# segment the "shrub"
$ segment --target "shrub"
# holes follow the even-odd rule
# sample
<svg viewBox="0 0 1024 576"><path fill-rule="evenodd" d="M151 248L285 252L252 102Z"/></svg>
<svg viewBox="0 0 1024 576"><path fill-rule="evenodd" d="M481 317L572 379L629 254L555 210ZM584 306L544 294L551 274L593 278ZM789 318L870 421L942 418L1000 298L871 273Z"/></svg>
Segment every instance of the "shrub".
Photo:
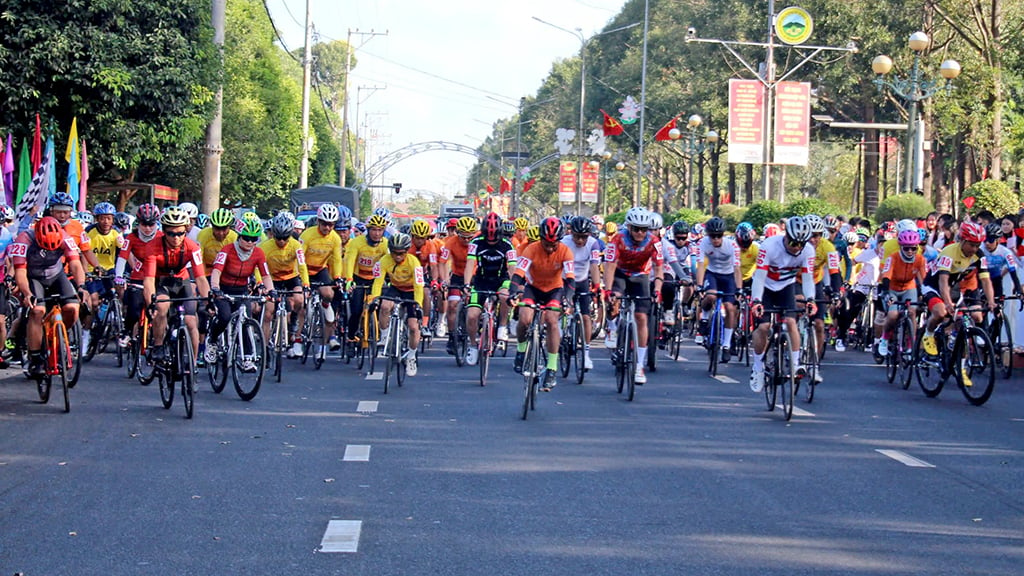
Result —
<svg viewBox="0 0 1024 576"><path fill-rule="evenodd" d="M709 216L696 209L686 208L682 208L666 216L665 221L665 225L670 225L676 221L681 220L685 221L691 226L697 223L703 223L710 218Z"/></svg>
<svg viewBox="0 0 1024 576"><path fill-rule="evenodd" d="M877 208L874 219L879 222L883 222L907 218L912 219L923 219L935 208L924 196L912 193L891 196L882 201Z"/></svg>
<svg viewBox="0 0 1024 576"><path fill-rule="evenodd" d="M622 211L609 214L604 218L605 222L613 222L620 226L623 222L625 217L626 211Z"/></svg>
<svg viewBox="0 0 1024 576"><path fill-rule="evenodd" d="M804 216L810 214L816 214L823 217L827 215L837 215L842 213L842 210L836 206L820 198L809 197L805 198L799 198L788 203L785 208L784 217L799 216Z"/></svg>
<svg viewBox="0 0 1024 576"><path fill-rule="evenodd" d="M756 229L761 230L767 223L774 223L783 217L785 209L781 203L770 200L761 201L755 202L748 207L745 213L745 219L750 222Z"/></svg>
<svg viewBox="0 0 1024 576"><path fill-rule="evenodd" d="M719 215L726 223L727 229L732 230L744 219L746 211L745 209L734 204L724 204L719 206Z"/></svg>
<svg viewBox="0 0 1024 576"><path fill-rule="evenodd" d="M1020 207L1019 198L1005 182L990 179L977 182L964 190L961 195L960 206L961 210L973 215L984 210L989 210L998 217L1007 214L1016 214ZM969 209L963 203L963 198L974 197L974 205Z"/></svg>

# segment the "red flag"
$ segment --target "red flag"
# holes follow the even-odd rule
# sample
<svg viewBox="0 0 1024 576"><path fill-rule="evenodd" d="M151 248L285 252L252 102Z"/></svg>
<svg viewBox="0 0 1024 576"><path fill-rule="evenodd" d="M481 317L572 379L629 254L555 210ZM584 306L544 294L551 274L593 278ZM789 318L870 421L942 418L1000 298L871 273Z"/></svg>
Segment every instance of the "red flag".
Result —
<svg viewBox="0 0 1024 576"><path fill-rule="evenodd" d="M523 183L523 191L524 193L529 191L534 185L536 181L535 177Z"/></svg>
<svg viewBox="0 0 1024 576"><path fill-rule="evenodd" d="M975 203L975 197L971 196L972 197L967 197L963 198L962 202L966 207L969 211L972 208Z"/></svg>
<svg viewBox="0 0 1024 576"><path fill-rule="evenodd" d="M604 136L611 136L623 134L624 129L623 125L616 119L612 117L602 109L601 111L604 117L603 126L603 132Z"/></svg>
<svg viewBox="0 0 1024 576"><path fill-rule="evenodd" d="M487 192L489 193L493 193L494 191L494 187L489 183L485 181L486 189Z"/></svg>
<svg viewBox="0 0 1024 576"><path fill-rule="evenodd" d="M33 175L37 171L42 159L42 149L41 126L39 114L36 114L36 125L33 142L30 158L31 158L31 167Z"/></svg>
<svg viewBox="0 0 1024 576"><path fill-rule="evenodd" d="M655 141L668 141L672 139L669 133L676 125L679 115L678 115L666 124L656 133L654 137Z"/></svg>
<svg viewBox="0 0 1024 576"><path fill-rule="evenodd" d="M512 181L504 177L500 177L500 193L511 192L512 188Z"/></svg>

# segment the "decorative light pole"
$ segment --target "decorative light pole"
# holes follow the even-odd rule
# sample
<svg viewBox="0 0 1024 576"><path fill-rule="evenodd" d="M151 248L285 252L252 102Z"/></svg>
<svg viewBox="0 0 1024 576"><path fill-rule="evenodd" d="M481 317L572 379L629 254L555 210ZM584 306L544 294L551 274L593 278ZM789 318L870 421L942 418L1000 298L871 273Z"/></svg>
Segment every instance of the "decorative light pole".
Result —
<svg viewBox="0 0 1024 576"><path fill-rule="evenodd" d="M687 128L689 135L688 141L684 142L683 150L688 157L687 186L687 207L693 208L695 199L694 192L694 162L696 156L702 154L705 150L705 143L698 138L697 130L703 123L703 119L698 114L692 114L687 121ZM669 132L669 137L673 140L679 140L683 133L677 128L672 128Z"/></svg>
<svg viewBox="0 0 1024 576"><path fill-rule="evenodd" d="M918 178L919 167L923 154L918 148L919 135L917 131L924 128L918 126L918 102L929 99L943 89L949 96L953 86L952 81L961 73L961 66L957 61L950 59L943 61L940 66L939 72L945 81L924 78L920 67L921 53L929 47L930 39L926 33L919 31L909 36L908 45L915 55L909 77L885 79L893 67L892 59L884 55L877 56L872 62L872 68L877 76L874 82L881 92L888 88L897 96L907 101L908 115L904 191L922 193L922 185Z"/></svg>

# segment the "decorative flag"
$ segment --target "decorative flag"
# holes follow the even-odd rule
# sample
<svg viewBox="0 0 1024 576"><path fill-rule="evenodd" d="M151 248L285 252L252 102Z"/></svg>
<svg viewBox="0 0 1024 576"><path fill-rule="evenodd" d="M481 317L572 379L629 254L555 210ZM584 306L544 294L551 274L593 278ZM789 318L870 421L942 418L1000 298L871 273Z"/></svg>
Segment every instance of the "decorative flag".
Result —
<svg viewBox="0 0 1024 576"><path fill-rule="evenodd" d="M962 201L968 210L972 209L975 202L976 201L975 197L971 196L969 197L965 197Z"/></svg>
<svg viewBox="0 0 1024 576"><path fill-rule="evenodd" d="M512 188L512 181L502 176L500 179L500 193L511 192Z"/></svg>
<svg viewBox="0 0 1024 576"><path fill-rule="evenodd" d="M534 185L536 181L536 177L534 177L524 182L523 187L523 191L524 193L529 191Z"/></svg>
<svg viewBox="0 0 1024 576"><path fill-rule="evenodd" d="M86 211L86 200L88 185L89 171L86 147L86 142L82 139L81 146L81 159L80 182L80 191L78 201L78 211Z"/></svg>
<svg viewBox="0 0 1024 576"><path fill-rule="evenodd" d="M6 206L14 206L16 198L16 192L14 186L14 172L15 170L13 148L13 138L9 133L6 145L6 149L3 156L2 174L3 186L5 193Z"/></svg>
<svg viewBox="0 0 1024 576"><path fill-rule="evenodd" d="M55 147L53 137L49 136L47 139L43 158L43 162L49 162L48 193L48 197L53 197L56 193L56 180L53 176L55 173Z"/></svg>
<svg viewBox="0 0 1024 576"><path fill-rule="evenodd" d="M80 161L79 158L79 143L77 127L77 117L75 117L72 122L67 149L66 150L65 159L68 164L67 187L67 192L74 200L78 201L80 189L79 178Z"/></svg>
<svg viewBox="0 0 1024 576"><path fill-rule="evenodd" d="M16 219L19 223L19 233L27 230L31 224L35 214L45 205L51 177L51 168L53 164L51 154L53 148L49 148L41 161L40 169L36 173L20 201L17 208ZM23 164L28 161L28 154L23 156ZM27 141L24 149L27 152Z"/></svg>
<svg viewBox="0 0 1024 576"><path fill-rule="evenodd" d="M27 139L23 139L23 144L19 160L16 202L20 203L29 185L32 173Z"/></svg>
<svg viewBox="0 0 1024 576"><path fill-rule="evenodd" d="M42 149L41 126L39 114L36 114L36 126L33 140L31 156L31 169L33 174L38 170L42 157Z"/></svg>
<svg viewBox="0 0 1024 576"><path fill-rule="evenodd" d="M600 110L604 116L603 127L603 136L612 136L622 134L624 130L622 123L618 120L612 117L602 109Z"/></svg>
<svg viewBox="0 0 1024 576"><path fill-rule="evenodd" d="M676 122L680 116L678 115L670 121L660 129L658 131L655 135L654 139L657 141L668 141L672 139L669 133L672 129L676 127Z"/></svg>
<svg viewBox="0 0 1024 576"><path fill-rule="evenodd" d="M485 181L486 189L486 190L488 193L492 193L494 192L494 188L490 183Z"/></svg>

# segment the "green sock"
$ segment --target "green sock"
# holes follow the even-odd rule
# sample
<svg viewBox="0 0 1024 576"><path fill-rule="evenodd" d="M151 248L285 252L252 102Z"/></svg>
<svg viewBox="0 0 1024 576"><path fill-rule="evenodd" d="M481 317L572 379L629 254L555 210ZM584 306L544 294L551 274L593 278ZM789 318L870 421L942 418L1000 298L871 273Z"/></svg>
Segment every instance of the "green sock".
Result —
<svg viewBox="0 0 1024 576"><path fill-rule="evenodd" d="M525 352L527 348L528 344L528 343L524 341L525 342L517 342L517 352Z"/></svg>
<svg viewBox="0 0 1024 576"><path fill-rule="evenodd" d="M548 353L547 360L547 369L552 371L557 370L558 366L558 362L559 352L553 353Z"/></svg>

